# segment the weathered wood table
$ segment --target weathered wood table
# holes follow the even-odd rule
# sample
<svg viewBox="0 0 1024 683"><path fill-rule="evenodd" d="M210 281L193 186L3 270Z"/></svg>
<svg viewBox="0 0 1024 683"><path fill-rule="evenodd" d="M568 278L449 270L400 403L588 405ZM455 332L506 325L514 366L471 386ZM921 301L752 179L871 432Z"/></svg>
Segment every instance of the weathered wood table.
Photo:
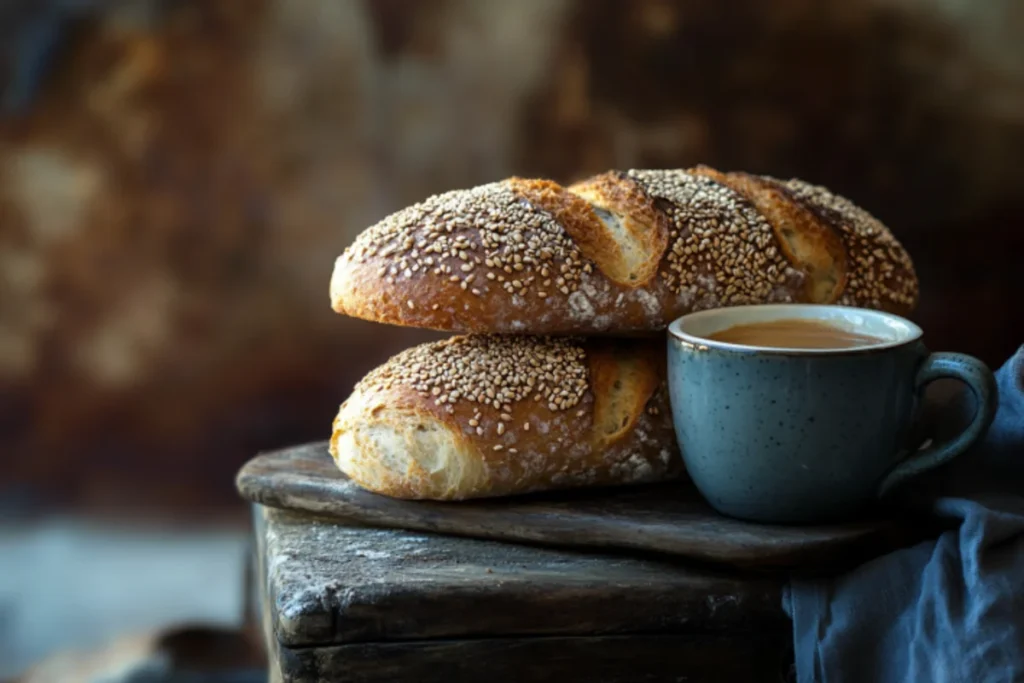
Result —
<svg viewBox="0 0 1024 683"><path fill-rule="evenodd" d="M600 489L576 489L515 497L464 501L456 503L398 500L366 491L340 472L332 460L325 441L262 454L243 465L235 480L240 496L253 503L336 519L346 523L520 543L525 542L572 549L670 555L702 563L711 563L755 571L788 571L806 574L830 574L877 555L917 535L911 527L880 515L853 523L816 526L785 526L763 525L727 518L715 512L687 480L664 484Z"/></svg>
<svg viewBox="0 0 1024 683"><path fill-rule="evenodd" d="M776 682L791 677L791 631L782 606L782 589L790 573L831 573L914 540L921 529L883 516L844 525L786 528L745 523L717 515L687 482L610 490L583 490L453 504L395 500L360 489L333 465L324 442L258 455L241 469L235 481L240 494L255 505L260 603L274 680L298 683L461 682L596 681Z"/></svg>
<svg viewBox="0 0 1024 683"><path fill-rule="evenodd" d="M367 683L413 681L422 683L627 682L779 682L791 677L791 630L781 606L783 579L738 574L669 559L547 548L418 532L361 527L254 505L257 542L257 582L273 681Z"/></svg>

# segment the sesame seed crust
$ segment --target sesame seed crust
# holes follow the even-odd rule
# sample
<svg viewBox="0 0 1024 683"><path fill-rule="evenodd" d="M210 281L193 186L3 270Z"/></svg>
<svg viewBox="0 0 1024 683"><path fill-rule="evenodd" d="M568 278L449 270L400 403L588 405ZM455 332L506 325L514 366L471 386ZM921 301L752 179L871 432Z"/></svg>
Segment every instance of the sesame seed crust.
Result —
<svg viewBox="0 0 1024 683"><path fill-rule="evenodd" d="M455 337L439 342L417 346L398 354L392 361L373 370L357 386L355 391L387 391L396 384L403 384L450 413L457 402L477 403L481 411L497 411L498 420L509 421L512 417L503 409L523 401L531 401L552 412L571 409L578 404L588 389L588 377L585 352L576 339L522 336L474 335Z"/></svg>
<svg viewBox="0 0 1024 683"><path fill-rule="evenodd" d="M648 194L663 201L662 207L671 219L668 250L663 277L676 294L693 296L693 310L718 306L793 301L793 285L802 282L802 277L785 259L769 222L738 192L710 178L680 170L629 170L629 176L637 181Z"/></svg>
<svg viewBox="0 0 1024 683"><path fill-rule="evenodd" d="M383 321L437 329L461 329L467 331L511 331L512 321L530 318L531 300L538 299L541 304L555 291L566 297L579 289L581 277L594 269L559 221L548 211L533 204L516 191L514 179L436 195L393 214L364 232L339 260L336 272L352 272L342 288L350 291L340 307L344 312ZM408 306L406 311L395 311L395 299L420 300L429 291L431 306ZM494 313L500 305L509 311L504 317ZM332 299L338 307L332 281Z"/></svg>
<svg viewBox="0 0 1024 683"><path fill-rule="evenodd" d="M383 323L467 333L587 335L641 333L663 330L673 319L692 311L731 305L782 302L844 303L908 314L917 301L917 280L907 253L879 221L843 198L810 184L697 167L689 170L635 170L602 174L565 188L554 182L516 178L437 195L389 216L361 234L337 260L331 280L331 305L337 312Z"/></svg>
<svg viewBox="0 0 1024 683"><path fill-rule="evenodd" d="M339 411L332 436L332 452L340 468L358 483L378 492L405 498L459 499L579 486L637 483L675 478L683 471L672 429L660 343L503 335L471 335L425 344L404 351L363 377ZM622 433L610 439L603 424L623 424ZM622 400L602 403L596 399L617 391Z"/></svg>
<svg viewBox="0 0 1024 683"><path fill-rule="evenodd" d="M900 311L910 311L916 306L918 297L918 280L910 256L888 228L867 211L840 195L833 193L826 188L797 179L782 181L766 176L768 181L782 185L798 201L840 232L852 266L845 290L839 300L840 304Z"/></svg>

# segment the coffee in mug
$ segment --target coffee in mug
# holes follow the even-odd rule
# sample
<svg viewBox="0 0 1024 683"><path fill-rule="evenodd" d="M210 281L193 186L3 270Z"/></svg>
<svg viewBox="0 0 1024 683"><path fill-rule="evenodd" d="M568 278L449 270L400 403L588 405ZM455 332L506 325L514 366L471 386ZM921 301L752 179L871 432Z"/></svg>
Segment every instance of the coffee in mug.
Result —
<svg viewBox="0 0 1024 683"><path fill-rule="evenodd" d="M928 352L921 339L922 329L906 319L879 311L827 305L783 304L728 307L694 313L674 321L669 328L668 353L669 391L676 435L690 478L708 502L720 512L737 518L776 523L820 523L856 517L879 498L917 474L941 465L965 451L985 433L994 415L997 398L993 373L980 361L964 354ZM923 386L945 376L965 382L977 398L977 411L971 424L953 439L919 450L911 443Z"/></svg>
<svg viewBox="0 0 1024 683"><path fill-rule="evenodd" d="M881 343L884 339L811 319L784 319L770 321L735 325L710 335L708 338L715 341L746 346L784 348L847 348Z"/></svg>

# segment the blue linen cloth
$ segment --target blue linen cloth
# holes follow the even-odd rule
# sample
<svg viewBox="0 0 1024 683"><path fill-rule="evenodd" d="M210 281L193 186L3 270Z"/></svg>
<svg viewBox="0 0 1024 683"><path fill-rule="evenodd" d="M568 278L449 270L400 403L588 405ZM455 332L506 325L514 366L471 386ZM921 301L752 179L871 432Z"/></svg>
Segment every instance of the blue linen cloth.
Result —
<svg viewBox="0 0 1024 683"><path fill-rule="evenodd" d="M844 575L824 580L793 580L786 591L785 606L793 622L797 683L1004 683L1024 680L1024 346L996 373L1000 406L987 436L977 446L934 474L914 490L915 500L937 518L950 523L939 537L869 561ZM973 406L964 392L939 413L937 434L957 429Z"/></svg>

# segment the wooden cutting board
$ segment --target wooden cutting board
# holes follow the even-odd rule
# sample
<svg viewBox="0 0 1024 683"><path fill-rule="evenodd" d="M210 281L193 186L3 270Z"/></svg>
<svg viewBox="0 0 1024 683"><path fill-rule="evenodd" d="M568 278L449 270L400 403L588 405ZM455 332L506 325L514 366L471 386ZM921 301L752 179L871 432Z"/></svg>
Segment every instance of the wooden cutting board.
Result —
<svg viewBox="0 0 1024 683"><path fill-rule="evenodd" d="M259 455L243 466L235 481L239 492L247 500L272 507L300 511L366 525L489 539L571 547L669 554L696 560L750 568L831 571L882 553L919 538L924 531L889 519L877 518L851 524L822 526L780 526L756 524L724 517L713 510L689 482L604 489L575 490L506 498L455 502L409 501L390 498L363 490L337 469L327 450L326 441Z"/></svg>

